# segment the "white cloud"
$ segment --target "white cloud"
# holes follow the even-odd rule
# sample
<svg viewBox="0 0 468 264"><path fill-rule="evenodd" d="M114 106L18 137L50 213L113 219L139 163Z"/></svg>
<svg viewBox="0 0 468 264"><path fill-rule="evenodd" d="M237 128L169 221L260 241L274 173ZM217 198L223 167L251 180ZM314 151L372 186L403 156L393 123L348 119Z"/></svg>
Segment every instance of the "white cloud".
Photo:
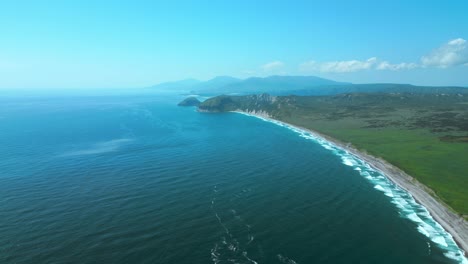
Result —
<svg viewBox="0 0 468 264"><path fill-rule="evenodd" d="M424 67L435 67L446 68L452 66L468 66L468 41L462 38L458 38L449 41L440 47L434 50L429 54L422 57L420 63L412 62L405 62L393 64L387 61L381 61L374 57L364 60L331 61L325 62L318 62L313 60L305 62L299 65L299 70L306 72L342 73L355 72L365 70L389 70L393 71L408 70Z"/></svg>
<svg viewBox="0 0 468 264"><path fill-rule="evenodd" d="M414 69L419 67L419 65L415 63L404 63L392 64L386 61L383 61L376 65L376 69L379 70L390 70L394 71L403 70Z"/></svg>
<svg viewBox="0 0 468 264"><path fill-rule="evenodd" d="M283 67L284 65L284 63L280 61L274 61L265 64L261 66L261 69L266 72L269 72L277 70Z"/></svg>
<svg viewBox="0 0 468 264"><path fill-rule="evenodd" d="M468 45L466 40L461 38L457 38L449 41L449 42L434 50L429 54L421 58L421 62L423 66L427 67L432 66L438 67L445 68L452 66L464 65L468 64Z"/></svg>
<svg viewBox="0 0 468 264"><path fill-rule="evenodd" d="M374 67L377 62L377 58L373 57L367 60L363 61L356 60L342 61L321 62L311 61L305 62L300 65L300 69L303 71L312 71L329 72L340 73L353 72L370 69Z"/></svg>
<svg viewBox="0 0 468 264"><path fill-rule="evenodd" d="M466 42L467 41L461 38L456 38L458 39L454 39L448 42L449 45L464 45Z"/></svg>
<svg viewBox="0 0 468 264"><path fill-rule="evenodd" d="M390 70L394 71L414 69L420 67L417 63L403 63L393 64L387 61L380 61L375 57L373 57L363 61L357 60L342 61L322 62L310 61L300 64L300 70L307 72L312 72L316 71L328 73L344 73L355 72L365 70Z"/></svg>
<svg viewBox="0 0 468 264"><path fill-rule="evenodd" d="M373 67L377 60L377 58L373 57L365 61L353 60L347 61L343 61L327 62L322 64L321 67L321 71L328 72L353 72L357 71L371 69L369 68Z"/></svg>

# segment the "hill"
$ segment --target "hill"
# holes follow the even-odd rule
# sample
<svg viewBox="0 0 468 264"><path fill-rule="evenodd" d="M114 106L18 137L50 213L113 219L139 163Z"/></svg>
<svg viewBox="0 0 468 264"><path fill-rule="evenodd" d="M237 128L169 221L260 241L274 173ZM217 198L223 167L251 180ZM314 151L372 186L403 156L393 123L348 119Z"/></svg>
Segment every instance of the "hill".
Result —
<svg viewBox="0 0 468 264"><path fill-rule="evenodd" d="M439 198L464 217L468 218L468 166L468 94L454 93L357 93L328 96L272 96L267 94L242 96L218 96L207 100L199 105L200 111L217 112L240 111L264 113L275 119L316 131L352 145L360 150L382 158L411 175L434 191Z"/></svg>
<svg viewBox="0 0 468 264"><path fill-rule="evenodd" d="M193 97L189 97L185 99L178 104L178 106L197 106L201 103L197 98L192 96Z"/></svg>
<svg viewBox="0 0 468 264"><path fill-rule="evenodd" d="M345 93L447 93L451 94L462 93L468 93L468 88L460 87L442 87L418 86L407 84L354 84L342 82L338 82L313 76L285 76L255 77L244 79L245 80L227 76L219 76L207 81L201 81L190 79L174 82L168 82L153 86L152 89L182 93L199 94L199 95L212 96L223 94L234 95L242 95L268 93L274 95L333 95Z"/></svg>
<svg viewBox="0 0 468 264"><path fill-rule="evenodd" d="M360 84L336 85L320 86L318 87L300 90L291 90L289 95L332 95L348 93L402 93L425 94L454 94L461 93L463 94L468 93L468 88L448 86L417 86L409 84L376 83L374 84Z"/></svg>

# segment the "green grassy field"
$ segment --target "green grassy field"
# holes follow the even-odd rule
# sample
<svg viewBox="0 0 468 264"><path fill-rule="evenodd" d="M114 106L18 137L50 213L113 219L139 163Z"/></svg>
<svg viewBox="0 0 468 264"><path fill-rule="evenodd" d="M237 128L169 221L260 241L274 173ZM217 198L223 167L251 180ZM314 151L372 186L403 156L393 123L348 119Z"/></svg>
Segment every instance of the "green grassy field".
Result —
<svg viewBox="0 0 468 264"><path fill-rule="evenodd" d="M441 200L467 219L468 211L468 96L457 94L453 95L435 94L348 94L344 95L316 97L317 96L296 96L272 97L267 95L217 98L201 105L201 109L209 111L252 110L265 110L275 118L289 123L314 130L333 137L345 143L350 143L357 148L375 156L380 157L403 170L433 190Z"/></svg>
<svg viewBox="0 0 468 264"><path fill-rule="evenodd" d="M302 122L298 120L291 120L283 119L284 121L319 131L324 134L329 135L344 142L353 144L355 147L368 153L382 158L413 176L430 188L448 205L466 216L468 212L467 196L468 168L467 160L468 156L467 143L459 143L443 142L436 136L424 130L404 130L395 128L373 129L354 128L352 124L354 120L345 120L330 122Z"/></svg>

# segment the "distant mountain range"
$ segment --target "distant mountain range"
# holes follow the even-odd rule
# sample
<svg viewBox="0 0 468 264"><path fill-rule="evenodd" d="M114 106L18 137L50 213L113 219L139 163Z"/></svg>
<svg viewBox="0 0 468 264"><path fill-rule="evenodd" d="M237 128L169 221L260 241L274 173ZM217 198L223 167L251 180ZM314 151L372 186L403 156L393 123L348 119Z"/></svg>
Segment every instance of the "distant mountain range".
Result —
<svg viewBox="0 0 468 264"><path fill-rule="evenodd" d="M162 83L151 87L152 89L210 96L223 94L230 95L241 95L267 93L275 95L330 95L346 93L373 93L377 92L392 93L468 93L468 89L463 87L416 86L408 84L355 84L330 80L313 76L285 76L253 77L245 79L240 79L227 76L220 76L207 81L199 81L194 79L190 79L179 81Z"/></svg>
<svg viewBox="0 0 468 264"><path fill-rule="evenodd" d="M232 94L244 94L267 93L281 94L289 91L302 90L322 86L329 86L349 84L350 83L343 83L312 76L272 76L263 78L259 77L253 77L245 79L240 79L227 76L220 76L207 81L200 81L189 79L180 81L163 83L154 86L151 88L163 90L172 90L180 92L186 92L205 95Z"/></svg>

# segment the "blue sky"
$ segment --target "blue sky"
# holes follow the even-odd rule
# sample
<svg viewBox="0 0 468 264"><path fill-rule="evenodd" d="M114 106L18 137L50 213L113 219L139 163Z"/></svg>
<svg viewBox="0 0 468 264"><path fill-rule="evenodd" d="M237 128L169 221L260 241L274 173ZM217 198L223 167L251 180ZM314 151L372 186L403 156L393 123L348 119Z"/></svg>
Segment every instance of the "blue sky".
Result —
<svg viewBox="0 0 468 264"><path fill-rule="evenodd" d="M91 88L144 87L161 82L188 78L207 79L220 75L229 75L243 78L251 76L265 76L277 74L294 75L314 75L332 79L359 83L378 82L410 83L428 85L468 85L468 1L352 1L230 1L6 1L0 1L0 88Z"/></svg>

